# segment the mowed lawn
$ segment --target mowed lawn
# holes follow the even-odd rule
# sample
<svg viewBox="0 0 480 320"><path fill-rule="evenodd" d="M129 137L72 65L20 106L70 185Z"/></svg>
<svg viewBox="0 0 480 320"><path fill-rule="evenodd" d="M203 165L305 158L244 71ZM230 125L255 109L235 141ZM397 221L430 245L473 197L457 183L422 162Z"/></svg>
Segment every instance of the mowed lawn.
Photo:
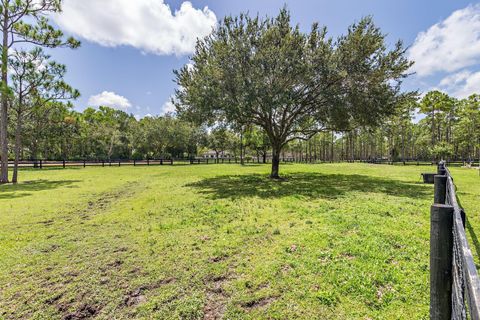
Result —
<svg viewBox="0 0 480 320"><path fill-rule="evenodd" d="M370 165L363 164L281 165L281 172L288 180L279 182L268 180L269 165L222 165L126 167L34 170L21 171L21 177L25 182L17 186L0 186L0 319L79 319L93 317L104 319L420 319L428 319L429 210L433 197L433 186L421 184L420 172L433 171L433 167ZM476 170L454 169L461 179L478 178ZM467 195L463 203L471 216L476 208L467 206ZM472 192L480 193L478 185Z"/></svg>

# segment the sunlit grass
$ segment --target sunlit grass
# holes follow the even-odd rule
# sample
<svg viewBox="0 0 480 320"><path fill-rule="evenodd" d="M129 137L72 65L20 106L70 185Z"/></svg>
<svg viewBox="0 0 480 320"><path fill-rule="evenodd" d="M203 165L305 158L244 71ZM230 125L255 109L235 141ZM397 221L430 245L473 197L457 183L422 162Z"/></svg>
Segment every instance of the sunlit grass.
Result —
<svg viewBox="0 0 480 320"><path fill-rule="evenodd" d="M433 187L421 183L420 172L432 171L433 167L344 164L307 165L282 165L281 170L287 181L272 181L267 178L269 167L262 165L225 165L88 168L21 172L24 184L0 187L0 318L43 319L94 315L102 319L123 318L198 319L222 316L226 319L428 319L429 208L432 201ZM462 204L468 209L466 196Z"/></svg>

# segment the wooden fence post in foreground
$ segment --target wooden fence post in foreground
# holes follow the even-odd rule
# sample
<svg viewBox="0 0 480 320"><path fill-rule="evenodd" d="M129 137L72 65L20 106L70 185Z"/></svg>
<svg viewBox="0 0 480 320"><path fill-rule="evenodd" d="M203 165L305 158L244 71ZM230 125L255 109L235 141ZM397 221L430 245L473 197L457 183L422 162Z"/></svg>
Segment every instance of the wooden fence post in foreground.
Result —
<svg viewBox="0 0 480 320"><path fill-rule="evenodd" d="M453 214L454 210L452 206L443 204L433 204L431 207L430 232L430 319L435 320L450 320L452 309L452 273L453 239Z"/></svg>

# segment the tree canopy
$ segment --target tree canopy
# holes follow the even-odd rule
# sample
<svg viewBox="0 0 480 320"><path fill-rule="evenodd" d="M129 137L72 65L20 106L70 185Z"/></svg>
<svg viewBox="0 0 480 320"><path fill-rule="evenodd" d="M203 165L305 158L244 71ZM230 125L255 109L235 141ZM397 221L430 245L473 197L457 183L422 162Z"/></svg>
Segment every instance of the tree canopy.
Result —
<svg viewBox="0 0 480 320"><path fill-rule="evenodd" d="M299 139L307 140L319 132L329 130L345 131L357 127L377 124L385 117L392 114L396 105L409 94L401 92L401 84L411 63L405 57L405 49L399 40L390 51L385 43L385 36L369 16L349 26L346 34L335 39L328 37L326 28L314 23L309 33L303 33L298 25L292 26L289 10L283 8L277 17L264 19L243 14L237 17L226 17L210 35L198 42L191 64L175 72L178 88L175 101L179 115L190 120L211 125L221 123L238 128L253 125L262 128L269 139L272 150L272 178L279 178L279 159L282 149L291 141Z"/></svg>

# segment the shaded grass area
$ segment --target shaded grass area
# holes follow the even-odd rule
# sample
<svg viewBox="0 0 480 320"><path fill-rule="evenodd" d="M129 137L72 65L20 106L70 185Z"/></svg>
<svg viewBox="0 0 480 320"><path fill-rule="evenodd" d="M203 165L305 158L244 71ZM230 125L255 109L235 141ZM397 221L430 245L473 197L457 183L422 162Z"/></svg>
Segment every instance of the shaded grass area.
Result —
<svg viewBox="0 0 480 320"><path fill-rule="evenodd" d="M334 199L346 196L349 192L380 193L402 197L419 198L426 198L431 191L426 189L420 184L405 183L405 182L359 174L327 174L316 172L294 172L296 173L286 175L286 180L277 181L266 179L264 175L260 174L240 175L227 175L205 179L201 181L188 185L197 188L199 192L206 195L210 195L212 199L221 199L225 198L230 199L255 197L265 199L277 198L295 196L293 197L322 198Z"/></svg>
<svg viewBox="0 0 480 320"><path fill-rule="evenodd" d="M100 319L213 319L217 318L234 319L415 319L428 318L428 269L429 209L433 191L431 186L421 184L419 173L426 168L351 164L297 165L281 166L287 181L268 180L269 166L209 165L200 166L88 168L79 170L25 171L22 176L30 182L13 187L0 185L0 318L13 319L77 319L93 317Z"/></svg>

